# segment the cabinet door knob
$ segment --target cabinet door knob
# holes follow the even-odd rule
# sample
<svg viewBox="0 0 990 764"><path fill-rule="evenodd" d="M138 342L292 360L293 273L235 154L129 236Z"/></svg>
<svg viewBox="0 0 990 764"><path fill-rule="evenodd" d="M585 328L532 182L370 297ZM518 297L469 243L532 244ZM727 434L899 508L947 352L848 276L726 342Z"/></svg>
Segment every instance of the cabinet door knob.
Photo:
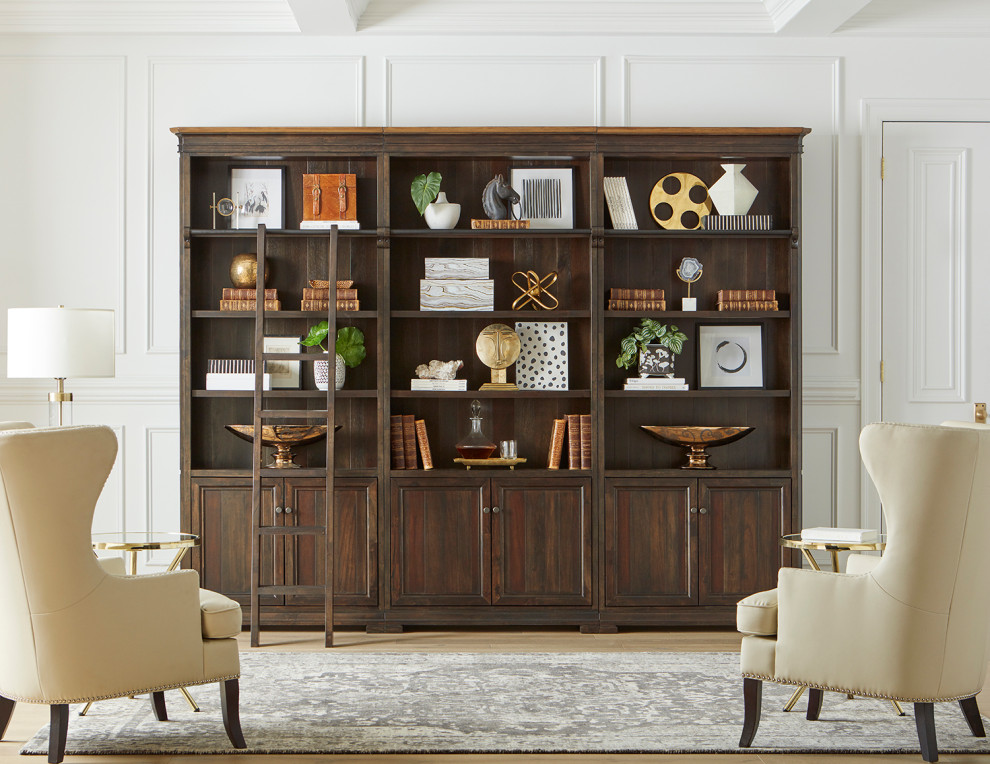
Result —
<svg viewBox="0 0 990 764"><path fill-rule="evenodd" d="M283 512L283 508L277 505L274 509L275 514L280 514Z"/></svg>
<svg viewBox="0 0 990 764"><path fill-rule="evenodd" d="M285 507L285 513L287 514L291 514L293 511L294 510L290 507Z"/></svg>
<svg viewBox="0 0 990 764"><path fill-rule="evenodd" d="M707 514L708 511L707 508L702 507L699 511L701 515L702 514Z"/></svg>
<svg viewBox="0 0 990 764"><path fill-rule="evenodd" d="M698 510L696 507L691 507L689 511L690 511L691 514L697 514Z"/></svg>
<svg viewBox="0 0 990 764"><path fill-rule="evenodd" d="M484 514L488 514L490 512L490 508L486 506L485 505L482 509L482 511Z"/></svg>
<svg viewBox="0 0 990 764"><path fill-rule="evenodd" d="M501 510L498 506L494 506L493 508L492 506L492 512L496 514L501 512Z"/></svg>

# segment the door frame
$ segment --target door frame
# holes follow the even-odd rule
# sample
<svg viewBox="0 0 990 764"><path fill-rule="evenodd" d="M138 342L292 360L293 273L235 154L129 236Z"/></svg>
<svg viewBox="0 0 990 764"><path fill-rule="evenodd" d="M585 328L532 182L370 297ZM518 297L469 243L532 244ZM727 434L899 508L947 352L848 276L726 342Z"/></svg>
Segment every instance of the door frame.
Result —
<svg viewBox="0 0 990 764"><path fill-rule="evenodd" d="M885 122L990 122L990 99L862 99L861 106L862 158L861 265L861 426L880 420L882 391L879 372L882 355L882 248L883 240L882 217L883 189L880 171L883 154L883 126ZM863 527L879 528L881 523L880 500L865 469L861 464L861 518Z"/></svg>

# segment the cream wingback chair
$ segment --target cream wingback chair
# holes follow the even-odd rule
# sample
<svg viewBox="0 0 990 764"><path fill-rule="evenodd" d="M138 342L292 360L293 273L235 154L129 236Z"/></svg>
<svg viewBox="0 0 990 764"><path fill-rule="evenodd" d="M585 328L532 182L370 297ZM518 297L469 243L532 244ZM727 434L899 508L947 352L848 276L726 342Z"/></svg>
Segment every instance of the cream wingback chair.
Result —
<svg viewBox="0 0 990 764"><path fill-rule="evenodd" d="M937 762L933 702L958 701L974 736L986 735L975 698L982 688L988 658L987 647L990 618L990 558L985 549L990 533L990 431L939 426L875 424L865 427L859 440L863 460L878 490L887 524L887 544L883 557L860 572L841 574L790 568L779 570L778 589L744 598L737 610L737 626L742 633L741 668L744 679L745 720L740 747L750 747L759 723L763 680L810 687L807 719L818 719L825 690L913 703L923 760Z"/></svg>
<svg viewBox="0 0 990 764"><path fill-rule="evenodd" d="M95 505L116 457L117 443L112 429L90 426L0 431L0 633L0 738L17 702L48 704L52 709L48 762L61 762L65 750L69 704L150 692L155 717L165 719L163 690L219 681L224 728L235 748L246 748L238 718L239 658L235 636L241 629L241 611L226 609L217 618L202 611L197 572L186 570L156 575L125 577L109 575L92 553L90 534Z"/></svg>

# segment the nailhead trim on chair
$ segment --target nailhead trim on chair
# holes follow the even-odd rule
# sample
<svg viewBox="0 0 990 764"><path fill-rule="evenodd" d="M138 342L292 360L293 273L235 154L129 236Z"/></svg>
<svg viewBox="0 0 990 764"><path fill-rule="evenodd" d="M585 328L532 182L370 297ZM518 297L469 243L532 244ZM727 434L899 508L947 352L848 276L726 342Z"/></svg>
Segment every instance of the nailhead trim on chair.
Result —
<svg viewBox="0 0 990 764"><path fill-rule="evenodd" d="M203 680L197 680L177 683L151 688L138 688L109 695L85 697L72 699L57 699L41 701L36 699L29 699L11 695L0 689L0 695L14 701L19 702L54 705L59 704L69 704L82 703L112 699L134 695L163 691L214 683L240 678L239 672L238 674Z"/></svg>
<svg viewBox="0 0 990 764"><path fill-rule="evenodd" d="M742 677L749 678L781 684L804 687L846 694L852 694L858 696L905 702L948 702L962 700L976 696L979 691L956 696L936 698L916 698L898 697L861 690L835 687L794 681L769 676L743 672Z"/></svg>

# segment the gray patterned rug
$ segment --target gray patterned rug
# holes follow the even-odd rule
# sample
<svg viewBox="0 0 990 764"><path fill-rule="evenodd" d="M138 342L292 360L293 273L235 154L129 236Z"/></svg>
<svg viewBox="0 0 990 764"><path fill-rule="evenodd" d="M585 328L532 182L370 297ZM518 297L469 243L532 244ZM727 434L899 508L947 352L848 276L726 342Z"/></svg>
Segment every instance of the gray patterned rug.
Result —
<svg viewBox="0 0 990 764"><path fill-rule="evenodd" d="M350 654L337 650L317 653L242 653L241 719L249 753L287 753L736 752L742 724L742 700L737 653L432 653ZM193 714L177 692L167 692L169 722L155 722L147 699L97 702L86 717L70 715L67 754L200 754L233 753L222 728L216 684L191 689L203 711ZM914 716L897 717L887 702L827 693L820 722L806 722L803 702L790 714L781 711L791 689L765 684L762 721L751 752L918 752ZM971 737L957 703L936 706L937 741L942 752L990 752L990 741ZM43 727L20 752L46 753L48 729Z"/></svg>

